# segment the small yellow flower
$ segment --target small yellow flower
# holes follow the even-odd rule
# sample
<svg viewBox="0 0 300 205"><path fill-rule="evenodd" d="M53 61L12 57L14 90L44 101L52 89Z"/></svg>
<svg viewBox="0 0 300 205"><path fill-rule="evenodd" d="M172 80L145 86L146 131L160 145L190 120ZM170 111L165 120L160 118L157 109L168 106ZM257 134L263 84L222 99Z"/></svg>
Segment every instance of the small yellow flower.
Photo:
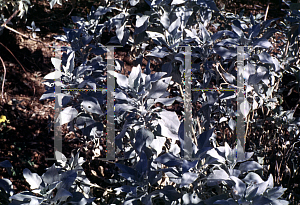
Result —
<svg viewBox="0 0 300 205"><path fill-rule="evenodd" d="M6 116L2 115L0 117L0 123L7 121Z"/></svg>

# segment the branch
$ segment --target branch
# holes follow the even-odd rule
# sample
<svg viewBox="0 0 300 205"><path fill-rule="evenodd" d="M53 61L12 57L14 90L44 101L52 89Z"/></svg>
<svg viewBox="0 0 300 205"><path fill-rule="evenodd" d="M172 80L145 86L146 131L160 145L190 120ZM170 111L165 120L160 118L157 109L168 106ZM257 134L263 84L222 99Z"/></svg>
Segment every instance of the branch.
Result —
<svg viewBox="0 0 300 205"><path fill-rule="evenodd" d="M19 9L18 9L4 22L1 26L1 27L5 27L8 22L18 13Z"/></svg>
<svg viewBox="0 0 300 205"><path fill-rule="evenodd" d="M217 70L219 74L225 82L227 84L229 84L223 75L224 74L220 72L218 68L219 66L225 71L219 62L216 64L216 70Z"/></svg>
<svg viewBox="0 0 300 205"><path fill-rule="evenodd" d="M265 22L267 19L267 17L269 9L270 0L268 0L268 2L265 15L264 20Z"/></svg>
<svg viewBox="0 0 300 205"><path fill-rule="evenodd" d="M4 90L4 86L6 74L6 68L3 60L0 55L0 59L2 63L4 70L4 75L2 85L2 90L1 95L3 101L4 99L3 94Z"/></svg>
<svg viewBox="0 0 300 205"><path fill-rule="evenodd" d="M39 40L36 40L30 37L23 34L12 28L7 26L6 24L4 27L10 30L11 31L12 31L30 40L42 43L43 44L45 45L43 46L48 46L46 44Z"/></svg>
<svg viewBox="0 0 300 205"><path fill-rule="evenodd" d="M25 73L27 73L27 72L23 66L19 61L9 49L4 45L0 42L1 45L11 54L20 65Z"/></svg>

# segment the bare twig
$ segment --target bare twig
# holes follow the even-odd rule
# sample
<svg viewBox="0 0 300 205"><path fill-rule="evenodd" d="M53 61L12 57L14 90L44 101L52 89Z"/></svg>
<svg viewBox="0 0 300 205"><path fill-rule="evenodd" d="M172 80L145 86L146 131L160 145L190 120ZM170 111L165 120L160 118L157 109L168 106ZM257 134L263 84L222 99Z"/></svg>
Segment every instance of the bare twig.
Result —
<svg viewBox="0 0 300 205"><path fill-rule="evenodd" d="M220 65L223 70L224 70L220 63L217 63L216 66L216 70L217 70L219 74L225 82L225 83L229 84L223 75L224 74L220 72L218 68Z"/></svg>
<svg viewBox="0 0 300 205"><path fill-rule="evenodd" d="M18 13L19 9L17 9L5 22L0 26L2 27L6 26L7 23Z"/></svg>
<svg viewBox="0 0 300 205"><path fill-rule="evenodd" d="M288 39L285 49L284 58L287 56L289 45L290 43Z"/></svg>
<svg viewBox="0 0 300 205"><path fill-rule="evenodd" d="M17 9L5 22L0 26L3 27L4 27L11 31L12 31L26 38L34 41L39 42L45 45L46 47L46 44L45 44L41 41L33 39L23 34L8 26L6 24L18 13L19 9ZM72 8L71 13L73 10Z"/></svg>
<svg viewBox="0 0 300 205"><path fill-rule="evenodd" d="M4 45L0 42L1 45L11 54L20 65L22 67L23 71L27 73L27 72L23 66L19 61L9 49Z"/></svg>
<svg viewBox="0 0 300 205"><path fill-rule="evenodd" d="M198 115L197 117L196 120L197 118L197 122L199 129L199 134L202 134L202 130L201 126ZM196 143L196 145L197 145L197 144Z"/></svg>
<svg viewBox="0 0 300 205"><path fill-rule="evenodd" d="M180 92L182 96L183 98L184 96L183 90L180 84L179 85Z"/></svg>
<svg viewBox="0 0 300 205"><path fill-rule="evenodd" d="M7 26L6 24L4 27L11 31L12 31L30 40L42 43L44 46L48 47L46 44L39 40L37 40L25 35L26 34L23 34L12 28Z"/></svg>
<svg viewBox="0 0 300 205"><path fill-rule="evenodd" d="M1 95L3 102L4 100L3 94L4 90L4 86L6 74L6 68L3 60L0 55L0 59L2 63L4 70L4 75L2 85L2 90Z"/></svg>
<svg viewBox="0 0 300 205"><path fill-rule="evenodd" d="M246 139L248 131L250 118L250 116L248 113L247 117L247 121L246 130L244 138L244 143L246 143Z"/></svg>
<svg viewBox="0 0 300 205"><path fill-rule="evenodd" d="M265 22L267 19L267 17L269 9L270 0L268 0L268 2L265 15L264 20Z"/></svg>
<svg viewBox="0 0 300 205"><path fill-rule="evenodd" d="M192 131L193 135L192 133L192 137L193 139L195 145L197 141L196 135L196 132L193 126L194 125L191 125Z"/></svg>

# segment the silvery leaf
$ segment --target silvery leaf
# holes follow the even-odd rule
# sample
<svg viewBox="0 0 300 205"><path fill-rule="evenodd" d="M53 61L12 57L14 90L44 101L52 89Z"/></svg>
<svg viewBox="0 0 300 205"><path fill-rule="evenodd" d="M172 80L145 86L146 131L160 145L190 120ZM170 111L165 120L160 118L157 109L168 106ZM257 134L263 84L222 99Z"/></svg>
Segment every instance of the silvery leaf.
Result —
<svg viewBox="0 0 300 205"><path fill-rule="evenodd" d="M220 117L219 123L226 122L228 120L227 117L222 117L221 119Z"/></svg>
<svg viewBox="0 0 300 205"><path fill-rule="evenodd" d="M42 178L36 173L32 173L29 169L25 168L23 171L23 175L27 182L30 184L30 188L33 189L37 189L39 188L41 183L42 183Z"/></svg>
<svg viewBox="0 0 300 205"><path fill-rule="evenodd" d="M159 102L166 106L171 106L174 102L176 99L177 98L159 98L155 100L155 102Z"/></svg>
<svg viewBox="0 0 300 205"><path fill-rule="evenodd" d="M94 97L88 97L86 98L85 98L81 104L85 110L89 111L88 112L97 114L101 116L105 114L102 111L97 99Z"/></svg>
<svg viewBox="0 0 300 205"><path fill-rule="evenodd" d="M277 187L275 187L268 190L267 189L266 196L270 199L277 199L282 196L287 189L288 188L284 188L281 186Z"/></svg>
<svg viewBox="0 0 300 205"><path fill-rule="evenodd" d="M155 161L160 163L164 164L170 161L174 161L178 159L178 158L173 155L169 153L166 153L156 158Z"/></svg>
<svg viewBox="0 0 300 205"><path fill-rule="evenodd" d="M136 176L138 174L134 169L127 166L119 163L115 163L116 166L124 173L130 174L134 176Z"/></svg>
<svg viewBox="0 0 300 205"><path fill-rule="evenodd" d="M269 20L263 22L263 25L264 29L270 26L270 24L274 21L278 20L280 18L277 18Z"/></svg>
<svg viewBox="0 0 300 205"><path fill-rule="evenodd" d="M199 22L199 25L201 29L202 39L204 43L209 42L207 41L211 41L211 39L210 35L207 30L202 24L203 23Z"/></svg>
<svg viewBox="0 0 300 205"><path fill-rule="evenodd" d="M163 111L159 113L158 114L161 119L158 120L159 124L161 128L161 135L170 138L178 140L178 131L180 124L180 122L175 112L167 111Z"/></svg>
<svg viewBox="0 0 300 205"><path fill-rule="evenodd" d="M131 182L133 182L137 179L136 178L134 175L126 173L119 173L119 175L123 177L127 180Z"/></svg>
<svg viewBox="0 0 300 205"><path fill-rule="evenodd" d="M265 52L260 53L258 56L260 60L262 63L273 64L273 62L272 58L269 54L264 51Z"/></svg>
<svg viewBox="0 0 300 205"><path fill-rule="evenodd" d="M139 0L130 0L130 5L133 6L137 6L135 5L139 3Z"/></svg>
<svg viewBox="0 0 300 205"><path fill-rule="evenodd" d="M240 105L240 110L244 117L245 118L247 118L248 115L251 108L251 107L248 101L246 100L244 100Z"/></svg>
<svg viewBox="0 0 300 205"><path fill-rule="evenodd" d="M149 16L143 15L143 16L136 19L136 27L134 31L134 32L133 36L134 35L138 34L146 30L148 26L148 22Z"/></svg>
<svg viewBox="0 0 300 205"><path fill-rule="evenodd" d="M260 38L253 42L253 46L256 47L267 48L267 49L271 47L273 47L271 43L266 39L262 38Z"/></svg>
<svg viewBox="0 0 300 205"><path fill-rule="evenodd" d="M124 62L121 61L117 59L115 59L115 65L116 63L115 70L117 71L121 71L124 66Z"/></svg>
<svg viewBox="0 0 300 205"><path fill-rule="evenodd" d="M214 133L214 129L209 129L211 130L208 130L204 132L197 136L197 142L199 150L200 150L206 147L211 147L210 143L210 139L213 135Z"/></svg>
<svg viewBox="0 0 300 205"><path fill-rule="evenodd" d="M217 46L221 46L234 45L238 45L238 40L237 39L233 39L229 38L230 39L225 39L215 44Z"/></svg>
<svg viewBox="0 0 300 205"><path fill-rule="evenodd" d="M157 5L161 3L163 0L155 0L151 2L150 6L152 6L152 7ZM146 0L146 2L147 2L147 1Z"/></svg>
<svg viewBox="0 0 300 205"><path fill-rule="evenodd" d="M258 24L254 25L251 29L251 35L250 33L251 38L253 38L257 36L259 34L260 30L260 24Z"/></svg>
<svg viewBox="0 0 300 205"><path fill-rule="evenodd" d="M31 199L36 199L40 202L44 201L43 200L43 198L42 197L38 197L34 196L32 192L28 191L25 191L21 192L10 197L9 199L11 200L15 200L19 201L24 202L26 198L28 201L28 199L33 200ZM14 204L14 203L15 202L11 203Z"/></svg>
<svg viewBox="0 0 300 205"><path fill-rule="evenodd" d="M212 76L210 72L209 71L205 71L205 73L203 75L203 86L204 88L208 87L209 84L211 80Z"/></svg>
<svg viewBox="0 0 300 205"><path fill-rule="evenodd" d="M230 198L226 200L225 199L221 200L218 200L214 202L214 204L229 205L238 205L237 201L236 203L234 199Z"/></svg>
<svg viewBox="0 0 300 205"><path fill-rule="evenodd" d="M264 182L259 175L253 172L249 172L245 177L243 180L244 181L248 184L254 183L258 184Z"/></svg>
<svg viewBox="0 0 300 205"><path fill-rule="evenodd" d="M78 113L78 111L74 108L72 106L68 106L70 107L66 107L62 112L60 112L58 119L57 117L57 121L61 124L59 125L63 125L63 124L71 122L73 119L77 117Z"/></svg>
<svg viewBox="0 0 300 205"><path fill-rule="evenodd" d="M168 15L168 13L164 11L164 12L160 19L160 23L162 24L165 29L168 29L170 25L169 13Z"/></svg>
<svg viewBox="0 0 300 205"><path fill-rule="evenodd" d="M225 172L222 168L221 170L213 170L213 174L212 172L207 178L207 185L209 186L213 186L218 184L225 180L230 180L229 176L226 171Z"/></svg>
<svg viewBox="0 0 300 205"><path fill-rule="evenodd" d="M117 195L118 195L122 192L130 193L134 193L136 192L136 188L138 187L132 186L124 185L121 187L116 188L113 190L115 190Z"/></svg>
<svg viewBox="0 0 300 205"><path fill-rule="evenodd" d="M168 29L168 32L172 35L174 36L177 32L178 28L180 27L181 23L180 17L179 17L173 22L172 22Z"/></svg>
<svg viewBox="0 0 300 205"><path fill-rule="evenodd" d="M61 164L62 167L66 167L65 166L67 162L67 157L66 159L65 155L58 151L55 151L55 158L57 162Z"/></svg>
<svg viewBox="0 0 300 205"><path fill-rule="evenodd" d="M137 67L133 67L128 79L128 83L129 87L137 91L138 91L138 89L140 85L141 74L141 70L140 63Z"/></svg>
<svg viewBox="0 0 300 205"><path fill-rule="evenodd" d="M153 139L152 143L149 146L155 150L156 152L157 157L160 153L161 154L163 147L165 144L166 139L167 138L163 137L156 136L156 139Z"/></svg>
<svg viewBox="0 0 300 205"><path fill-rule="evenodd" d="M173 0L171 4L172 5L176 5L185 3L185 0Z"/></svg>
<svg viewBox="0 0 300 205"><path fill-rule="evenodd" d="M117 78L117 83L122 89L123 87L123 89L128 87L128 78L124 75L117 73L118 72L113 72L115 77Z"/></svg>
<svg viewBox="0 0 300 205"><path fill-rule="evenodd" d="M55 167L55 164L53 164L42 176L43 181L47 184L51 184L55 182L59 181L59 177L58 172Z"/></svg>
<svg viewBox="0 0 300 205"><path fill-rule="evenodd" d="M242 37L244 34L242 30L236 26L232 24L231 26L234 32L240 36L238 37Z"/></svg>
<svg viewBox="0 0 300 205"><path fill-rule="evenodd" d="M277 58L273 57L272 56L272 60L275 67L275 72L281 71L280 70L281 68L280 63Z"/></svg>
<svg viewBox="0 0 300 205"><path fill-rule="evenodd" d="M219 163L223 163L225 162L225 158L219 154L217 150L215 149L211 149L206 152L207 158L206 156L205 164L212 164Z"/></svg>
<svg viewBox="0 0 300 205"><path fill-rule="evenodd" d="M126 111L130 111L136 109L135 107L126 103L125 105L125 103L123 104L120 103L119 105L119 103L115 105L115 109L114 107L116 113L120 113Z"/></svg>
<svg viewBox="0 0 300 205"><path fill-rule="evenodd" d="M118 39L120 43L120 44L124 46L126 43L129 37L130 33L130 32L125 26L124 24L123 26L120 26L122 27L116 29L116 34Z"/></svg>
<svg viewBox="0 0 300 205"><path fill-rule="evenodd" d="M150 65L151 63L150 59L147 63L146 68L144 72L144 74L148 75L152 74L151 73Z"/></svg>
<svg viewBox="0 0 300 205"><path fill-rule="evenodd" d="M231 118L230 117L229 123L229 127L230 127L232 131L234 131L236 126L236 121Z"/></svg>
<svg viewBox="0 0 300 205"><path fill-rule="evenodd" d="M271 200L263 196L258 195L256 196L252 199L254 205L255 204L263 204L261 205L265 204L268 205L266 204L270 204L273 202Z"/></svg>
<svg viewBox="0 0 300 205"><path fill-rule="evenodd" d="M198 177L198 174L196 173L187 172L183 174L182 177L180 187L181 189L181 187L185 187L189 185L195 181Z"/></svg>
<svg viewBox="0 0 300 205"><path fill-rule="evenodd" d="M231 84L234 82L235 78L233 75L225 72L223 73L224 77L227 81L228 82Z"/></svg>
<svg viewBox="0 0 300 205"><path fill-rule="evenodd" d="M76 170L70 170L65 172L64 172L60 174L60 179L58 180L63 182L59 183L58 184L56 188L58 189L63 188L67 190L71 187L77 177L77 173Z"/></svg>
<svg viewBox="0 0 300 205"><path fill-rule="evenodd" d="M67 59L66 66L63 65L63 68L65 73L69 73L73 72L74 68L74 64L75 52L73 51L69 53Z"/></svg>
<svg viewBox="0 0 300 205"><path fill-rule="evenodd" d="M164 78L152 83L152 87L150 91L149 90L148 98L152 98L154 99L158 98L163 95L168 87L169 83L171 79L171 77L166 77L168 78Z"/></svg>
<svg viewBox="0 0 300 205"><path fill-rule="evenodd" d="M238 195L238 196L242 197L246 189L246 184L241 180L237 177L233 176L230 176L230 177L235 183L234 188L233 186L233 191L234 195Z"/></svg>
<svg viewBox="0 0 300 205"><path fill-rule="evenodd" d="M99 6L94 14L95 15L100 16L104 15L108 12L111 12L113 10L109 7L107 7Z"/></svg>
<svg viewBox="0 0 300 205"><path fill-rule="evenodd" d="M169 53L160 48L156 47L154 49L150 51L150 53L145 56L151 56L160 58L164 58L165 56L169 55Z"/></svg>
<svg viewBox="0 0 300 205"><path fill-rule="evenodd" d="M260 164L254 161L247 161L242 163L241 163L238 169L243 173L246 172L258 170L263 168Z"/></svg>
<svg viewBox="0 0 300 205"><path fill-rule="evenodd" d="M251 75L255 74L256 70L255 71L255 66L253 65L249 62L248 61L246 66L245 64L244 71L242 71L243 76L245 79L247 83L248 80L250 75Z"/></svg>
<svg viewBox="0 0 300 205"><path fill-rule="evenodd" d="M201 204L199 203L203 200L200 199L196 193L186 193L182 196L182 200L184 205L191 204Z"/></svg>
<svg viewBox="0 0 300 205"><path fill-rule="evenodd" d="M264 34L262 37L262 39L269 39L274 33L278 31L277 29L273 28L269 28Z"/></svg>
<svg viewBox="0 0 300 205"><path fill-rule="evenodd" d="M63 61L57 58L51 58L51 61L55 69L56 70L60 71L61 69L61 62Z"/></svg>
<svg viewBox="0 0 300 205"><path fill-rule="evenodd" d="M182 165L182 172L184 173L189 171L190 169L195 167L198 161L198 160L191 161L191 162L184 159Z"/></svg>
<svg viewBox="0 0 300 205"><path fill-rule="evenodd" d="M51 58L51 60L55 68L55 71L48 74L43 78L45 79L60 79L62 74L60 67L61 65L61 60L55 58Z"/></svg>
<svg viewBox="0 0 300 205"><path fill-rule="evenodd" d="M291 203L289 201L277 199L273 199L272 201L272 205L288 205Z"/></svg>
<svg viewBox="0 0 300 205"><path fill-rule="evenodd" d="M236 56L237 55L236 50L224 48L225 47L214 47L214 51L219 55L225 60L229 59Z"/></svg>
<svg viewBox="0 0 300 205"><path fill-rule="evenodd" d="M71 95L66 94L62 93L58 93L57 95L56 93L56 96L58 100L60 105L62 105L62 107L65 107L70 101L72 97L73 99L73 96ZM61 102L59 101L61 98Z"/></svg>
<svg viewBox="0 0 300 205"><path fill-rule="evenodd" d="M154 139L154 137L153 133L149 130L143 127L144 128L140 128L137 132L135 137L136 141L135 143L135 147L138 152L141 152L144 146L146 146L146 147L150 145Z"/></svg>
<svg viewBox="0 0 300 205"><path fill-rule="evenodd" d="M255 25L256 24L253 16L251 12L250 15L250 20L252 25Z"/></svg>

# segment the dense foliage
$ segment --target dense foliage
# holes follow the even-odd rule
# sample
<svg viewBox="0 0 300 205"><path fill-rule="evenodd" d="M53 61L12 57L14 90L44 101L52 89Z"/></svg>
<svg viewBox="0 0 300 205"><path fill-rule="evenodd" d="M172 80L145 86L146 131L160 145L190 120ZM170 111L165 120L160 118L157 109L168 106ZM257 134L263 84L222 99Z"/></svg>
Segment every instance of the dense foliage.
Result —
<svg viewBox="0 0 300 205"><path fill-rule="evenodd" d="M112 1L96 8L92 8L87 18L73 16L72 19L77 26L76 30L64 28L65 34L54 38L67 42L69 46L62 47L62 60L52 59L53 66L61 69L62 88L91 88L96 92L65 91L61 93L63 110L60 114L60 125L68 123L68 129L75 132L78 127L89 142L93 140L95 153L104 150L98 142L106 133L106 108L107 100L106 81L107 75L112 75L116 78L115 99L116 157L119 158L112 178L108 181L110 185L101 199L96 199L91 196L90 189L92 185L86 177L81 166L84 161L78 154L68 162L64 157L51 167L41 176L25 169L23 173L25 179L31 186L31 190L13 195L10 180L1 178L2 195L13 204L87 204L97 202L103 204L288 204L288 200L280 199L286 189L280 186L274 186L274 176L271 174L266 177L262 173L267 167L260 155L265 151L259 147L249 152L245 152L240 141L217 142L217 137L227 127L232 138L236 135L236 117L243 116L248 127L263 133L263 124L265 119L277 126L269 138L282 138L281 133L282 128L288 130L291 140L284 142L290 153L299 141L299 118L293 117L298 106L284 111L282 104L282 77L287 74L294 76L294 80L288 84L299 92L300 83L299 42L299 10L288 10L285 19L264 20L264 14L244 16L243 12L237 15L219 10L213 0L194 0L188 1L176 0L158 1L144 0ZM192 92L193 116L192 128L194 132L190 140L193 150L186 150L184 137L184 114L183 109L174 110L171 105L183 105L185 87L184 82L185 56L189 55L182 46L192 46L192 88L199 89ZM107 72L107 54L109 45L120 45L130 48L131 53L135 58L133 67L130 73L121 74L123 63L119 60L115 60L115 72ZM55 99L55 71L44 77L47 90L39 100ZM237 105L237 91L222 91L222 89L236 89L242 93L236 82L239 75L244 79L245 97L243 103ZM244 70L237 70L237 46L247 46ZM276 47L278 53L271 52L274 42L274 33L281 33L284 44ZM290 157L294 164L293 174L298 172L299 162L296 150ZM108 42L102 42L102 34L109 31L115 34ZM150 66L154 63L159 63L160 70L153 72ZM0 165L9 169L10 164L5 160ZM260 110L267 112L261 120ZM34 22L30 28L34 32L36 28ZM187 153L192 159L182 157ZM204 91L213 88L221 89L217 90ZM143 58L148 63L143 66ZM104 91L95 91L101 87Z"/></svg>

